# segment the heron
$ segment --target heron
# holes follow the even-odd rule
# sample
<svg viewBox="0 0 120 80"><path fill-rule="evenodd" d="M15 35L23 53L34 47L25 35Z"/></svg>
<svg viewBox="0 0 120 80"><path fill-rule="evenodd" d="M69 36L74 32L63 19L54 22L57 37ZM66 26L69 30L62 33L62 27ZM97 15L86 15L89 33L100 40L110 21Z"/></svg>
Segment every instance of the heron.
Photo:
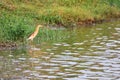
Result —
<svg viewBox="0 0 120 80"><path fill-rule="evenodd" d="M35 31L31 34L27 40L29 40L33 41L33 40L37 35L39 31L39 28L44 27L41 25L37 25Z"/></svg>

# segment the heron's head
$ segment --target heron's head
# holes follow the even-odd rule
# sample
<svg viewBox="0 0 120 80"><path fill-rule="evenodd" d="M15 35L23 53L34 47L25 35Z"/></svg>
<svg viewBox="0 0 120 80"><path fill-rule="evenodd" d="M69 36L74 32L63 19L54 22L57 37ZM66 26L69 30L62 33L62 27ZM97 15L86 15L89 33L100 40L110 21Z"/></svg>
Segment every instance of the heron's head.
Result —
<svg viewBox="0 0 120 80"><path fill-rule="evenodd" d="M36 26L40 28L44 26L42 25L38 25L39 26Z"/></svg>

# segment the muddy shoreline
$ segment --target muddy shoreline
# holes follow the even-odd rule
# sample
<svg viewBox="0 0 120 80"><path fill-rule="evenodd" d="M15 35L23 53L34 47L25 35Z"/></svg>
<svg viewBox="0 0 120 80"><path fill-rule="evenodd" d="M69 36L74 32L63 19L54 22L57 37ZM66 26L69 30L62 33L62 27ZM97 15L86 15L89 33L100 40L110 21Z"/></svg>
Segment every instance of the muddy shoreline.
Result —
<svg viewBox="0 0 120 80"><path fill-rule="evenodd" d="M17 44L16 42L0 42L0 50L7 50L12 49L16 49L18 45Z"/></svg>

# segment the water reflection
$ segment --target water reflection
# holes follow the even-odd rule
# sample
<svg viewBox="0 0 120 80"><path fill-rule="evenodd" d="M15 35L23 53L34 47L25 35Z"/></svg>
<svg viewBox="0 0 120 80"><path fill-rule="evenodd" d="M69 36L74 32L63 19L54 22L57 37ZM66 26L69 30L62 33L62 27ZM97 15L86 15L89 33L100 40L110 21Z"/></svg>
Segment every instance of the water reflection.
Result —
<svg viewBox="0 0 120 80"><path fill-rule="evenodd" d="M45 44L40 43L42 44L40 46L36 45L30 48L25 48L21 49L13 50L0 51L0 79L3 80L55 80L59 79L62 80L119 80L120 78L120 28L120 23L116 22L111 22L113 23L99 25L95 26L92 28L86 28L74 29L74 33L70 35L71 37L62 42L56 43L51 43L51 45Z"/></svg>

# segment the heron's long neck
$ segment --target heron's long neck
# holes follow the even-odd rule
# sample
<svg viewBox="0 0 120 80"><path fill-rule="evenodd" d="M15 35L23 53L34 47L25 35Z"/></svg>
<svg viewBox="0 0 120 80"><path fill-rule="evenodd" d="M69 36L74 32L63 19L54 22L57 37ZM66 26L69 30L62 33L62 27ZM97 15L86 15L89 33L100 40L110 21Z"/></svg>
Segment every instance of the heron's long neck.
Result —
<svg viewBox="0 0 120 80"><path fill-rule="evenodd" d="M36 27L35 32L33 33L37 34L39 30L39 27Z"/></svg>

